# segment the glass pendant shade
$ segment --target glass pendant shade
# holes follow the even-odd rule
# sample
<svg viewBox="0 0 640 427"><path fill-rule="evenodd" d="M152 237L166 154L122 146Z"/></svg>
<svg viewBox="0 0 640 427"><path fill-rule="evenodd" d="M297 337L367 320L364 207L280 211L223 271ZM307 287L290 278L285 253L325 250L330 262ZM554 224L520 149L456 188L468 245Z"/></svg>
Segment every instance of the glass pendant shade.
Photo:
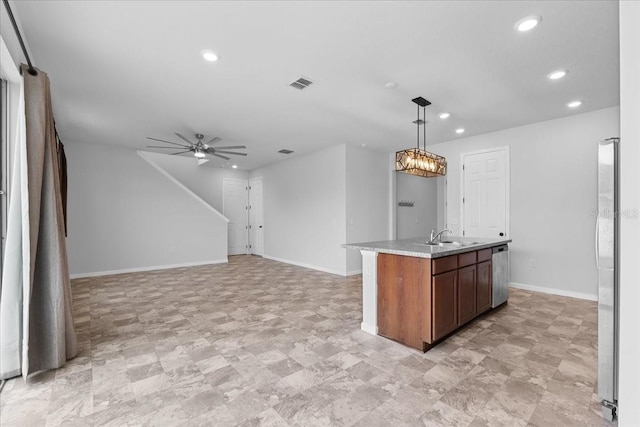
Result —
<svg viewBox="0 0 640 427"><path fill-rule="evenodd" d="M414 123L418 126L417 143L416 148L410 148L396 152L396 162L395 171L401 172L417 176L426 177L432 177L445 176L447 163L445 158L436 154L426 151L426 112L425 107L431 103L422 97L418 97L412 100L418 107L418 118ZM419 137L421 124L423 125L424 133L424 141L422 150L420 147ZM422 121L419 116L420 107L422 106L425 118Z"/></svg>

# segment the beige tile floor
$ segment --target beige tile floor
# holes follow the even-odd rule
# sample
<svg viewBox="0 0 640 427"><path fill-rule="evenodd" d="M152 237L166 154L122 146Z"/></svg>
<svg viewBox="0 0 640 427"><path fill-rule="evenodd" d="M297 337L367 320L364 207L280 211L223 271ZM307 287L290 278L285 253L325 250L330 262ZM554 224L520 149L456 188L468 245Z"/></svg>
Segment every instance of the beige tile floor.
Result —
<svg viewBox="0 0 640 427"><path fill-rule="evenodd" d="M360 331L361 311L361 276L345 278L249 256L236 256L228 264L119 275L73 281L75 316L82 352L61 369L7 382L0 396L1 426L135 426L148 425L171 426L261 426L402 426L591 426L610 425L600 417L595 392L596 377L597 313L596 303L512 289L508 305L476 320L426 354Z"/></svg>

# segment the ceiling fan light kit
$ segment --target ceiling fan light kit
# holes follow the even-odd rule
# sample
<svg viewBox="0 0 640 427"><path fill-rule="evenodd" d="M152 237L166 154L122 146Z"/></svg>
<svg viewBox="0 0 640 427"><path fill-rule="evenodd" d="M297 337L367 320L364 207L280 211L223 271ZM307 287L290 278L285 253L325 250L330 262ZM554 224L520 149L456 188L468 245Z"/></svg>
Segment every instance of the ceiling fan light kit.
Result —
<svg viewBox="0 0 640 427"><path fill-rule="evenodd" d="M422 97L417 97L412 100L417 106L417 120L413 122L417 125L417 143L415 148L410 148L396 152L396 171L423 177L436 177L446 175L446 168L447 164L445 158L436 154L426 151L426 107L432 103ZM422 150L420 147L420 125L423 125L424 140ZM420 120L420 109L422 106L424 119Z"/></svg>
<svg viewBox="0 0 640 427"><path fill-rule="evenodd" d="M193 153L194 157L201 159L205 158L207 154L226 160L231 160L226 155L248 156L246 153L231 151L227 151L225 150L242 149L246 149L245 145L219 147L215 148L210 146L221 141L222 139L218 137L214 137L205 143L203 141L205 135L198 133L194 134L197 141L194 143L180 133L176 133L174 134L186 143L178 143L150 137L146 137L148 139L165 143L172 145L170 146L146 146L149 148L164 149L181 150L170 154L173 155L178 155L186 153Z"/></svg>

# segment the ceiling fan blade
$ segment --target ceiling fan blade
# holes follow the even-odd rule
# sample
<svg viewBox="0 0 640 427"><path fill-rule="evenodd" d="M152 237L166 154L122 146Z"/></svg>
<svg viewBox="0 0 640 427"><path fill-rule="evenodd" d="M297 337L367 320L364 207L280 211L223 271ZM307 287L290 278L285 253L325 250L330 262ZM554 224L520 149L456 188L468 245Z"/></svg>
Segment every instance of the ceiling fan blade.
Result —
<svg viewBox="0 0 640 427"><path fill-rule="evenodd" d="M179 152L175 153L170 154L172 155L177 155L190 152L192 150L188 150Z"/></svg>
<svg viewBox="0 0 640 427"><path fill-rule="evenodd" d="M174 147L158 146L147 146L146 147L151 148L168 149L175 150L178 149ZM184 148L189 148L185 146Z"/></svg>
<svg viewBox="0 0 640 427"><path fill-rule="evenodd" d="M212 154L214 156L221 158L225 160L230 160L230 158L225 156L220 155L215 153L209 153Z"/></svg>
<svg viewBox="0 0 640 427"><path fill-rule="evenodd" d="M216 147L215 150L217 151L221 149L246 149L246 146L225 146L223 147Z"/></svg>
<svg viewBox="0 0 640 427"><path fill-rule="evenodd" d="M247 153L232 152L228 151L215 150L215 153L220 153L234 155L247 156Z"/></svg>
<svg viewBox="0 0 640 427"><path fill-rule="evenodd" d="M150 137L147 137L147 139L158 141L180 146L181 147L189 147L184 145L172 142L163 140Z"/></svg>
<svg viewBox="0 0 640 427"><path fill-rule="evenodd" d="M222 140L222 139L218 137L215 137L210 140L211 141L206 142L207 146L208 144L212 144L217 143L217 142Z"/></svg>
<svg viewBox="0 0 640 427"><path fill-rule="evenodd" d="M178 133L175 133L176 137L177 136L191 145L193 145L195 144L182 135Z"/></svg>

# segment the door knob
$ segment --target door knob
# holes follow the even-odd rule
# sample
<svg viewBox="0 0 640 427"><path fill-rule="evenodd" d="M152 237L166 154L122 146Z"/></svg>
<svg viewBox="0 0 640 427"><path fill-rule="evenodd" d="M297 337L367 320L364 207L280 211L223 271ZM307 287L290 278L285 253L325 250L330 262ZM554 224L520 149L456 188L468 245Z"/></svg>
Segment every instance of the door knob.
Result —
<svg viewBox="0 0 640 427"><path fill-rule="evenodd" d="M262 224L261 226L260 224L259 228L263 228Z"/></svg>
<svg viewBox="0 0 640 427"><path fill-rule="evenodd" d="M505 233L501 232L500 231L499 236L504 236L504 234Z"/></svg>

